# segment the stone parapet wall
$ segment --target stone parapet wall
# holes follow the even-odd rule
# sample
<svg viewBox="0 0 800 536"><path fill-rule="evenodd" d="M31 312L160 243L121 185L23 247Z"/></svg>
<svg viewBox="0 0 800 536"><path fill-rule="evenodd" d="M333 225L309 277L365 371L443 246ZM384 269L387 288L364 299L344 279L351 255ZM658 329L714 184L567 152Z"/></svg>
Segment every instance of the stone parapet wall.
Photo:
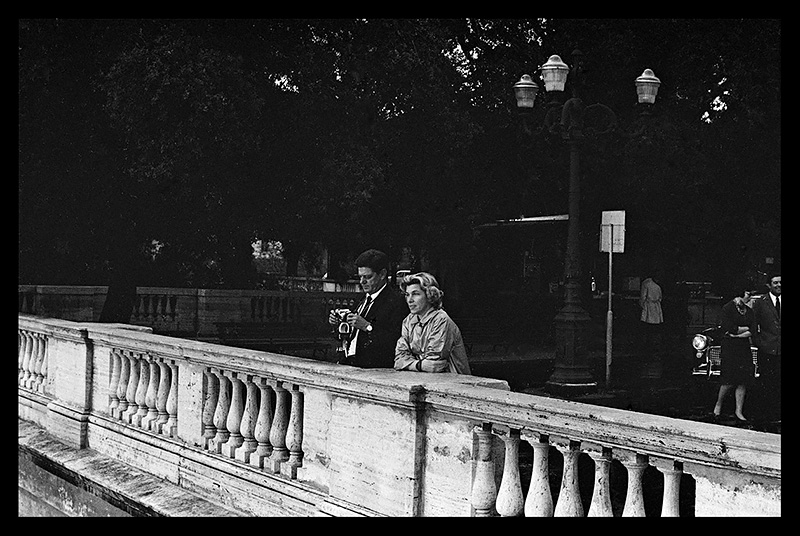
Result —
<svg viewBox="0 0 800 536"><path fill-rule="evenodd" d="M75 449L88 449L143 471L219 505L248 515L411 516L532 515L645 515L644 469L663 475L661 515L780 515L781 436L510 392L505 381L468 376L360 369L341 365L154 334L140 327L57 321L20 314L19 415ZM595 489L578 486L578 467L587 478L585 456L594 464ZM628 473L629 485L620 491L609 486L607 469ZM533 446L533 467L523 465L520 443ZM608 498L622 492L613 502L626 505L622 513ZM688 477L695 483L690 489L680 485Z"/></svg>

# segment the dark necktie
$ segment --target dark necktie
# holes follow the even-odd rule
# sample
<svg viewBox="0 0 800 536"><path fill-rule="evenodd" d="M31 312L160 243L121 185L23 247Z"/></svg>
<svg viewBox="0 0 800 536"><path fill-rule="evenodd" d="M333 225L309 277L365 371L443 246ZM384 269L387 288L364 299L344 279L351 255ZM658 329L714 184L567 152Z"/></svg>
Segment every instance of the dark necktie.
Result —
<svg viewBox="0 0 800 536"><path fill-rule="evenodd" d="M372 301L371 295L367 295L365 300L362 305L359 309L358 314L363 317L364 317L368 310ZM356 330L354 329L351 333L349 338L352 340L356 337Z"/></svg>
<svg viewBox="0 0 800 536"><path fill-rule="evenodd" d="M775 306L780 319L781 314L780 297L778 296L776 296L776 299Z"/></svg>
<svg viewBox="0 0 800 536"><path fill-rule="evenodd" d="M359 313L362 317L366 314L369 309L372 300L371 295L367 295L364 303L360 313Z"/></svg>

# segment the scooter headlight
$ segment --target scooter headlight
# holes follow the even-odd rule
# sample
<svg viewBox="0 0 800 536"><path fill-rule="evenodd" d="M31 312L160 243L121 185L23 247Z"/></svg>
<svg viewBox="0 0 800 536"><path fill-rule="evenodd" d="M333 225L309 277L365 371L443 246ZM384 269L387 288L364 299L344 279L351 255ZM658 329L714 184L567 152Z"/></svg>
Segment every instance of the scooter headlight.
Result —
<svg viewBox="0 0 800 536"><path fill-rule="evenodd" d="M692 346L699 352L705 349L707 345L708 341L707 337L701 334L698 334L693 337Z"/></svg>

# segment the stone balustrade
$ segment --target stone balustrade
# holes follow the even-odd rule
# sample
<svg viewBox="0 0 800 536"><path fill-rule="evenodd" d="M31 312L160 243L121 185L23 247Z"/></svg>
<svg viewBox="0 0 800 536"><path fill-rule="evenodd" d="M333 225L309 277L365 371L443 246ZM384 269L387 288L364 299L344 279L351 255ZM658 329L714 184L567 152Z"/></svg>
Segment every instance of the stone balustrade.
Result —
<svg viewBox="0 0 800 536"><path fill-rule="evenodd" d="M19 418L39 425L60 440L76 448L88 448L249 516L647 516L780 515L781 436L589 405L508 391L507 382L469 376L358 369L329 363L152 334L148 328L46 319L20 314L19 319Z"/></svg>
<svg viewBox="0 0 800 536"><path fill-rule="evenodd" d="M220 343L220 324L239 324L249 326L300 326L312 332L314 327L318 333L308 333L315 336L328 332L327 318L330 308L354 308L362 296L352 283L344 291L338 283L334 288L323 290L325 281L321 279L311 286L308 278L302 278L303 285L298 284L299 278L283 278L292 283L286 285L286 290L243 290L197 289L162 287L138 287L129 318L129 324L150 327L157 333ZM105 301L107 286L66 286L18 285L19 313L83 322L96 322L99 318Z"/></svg>

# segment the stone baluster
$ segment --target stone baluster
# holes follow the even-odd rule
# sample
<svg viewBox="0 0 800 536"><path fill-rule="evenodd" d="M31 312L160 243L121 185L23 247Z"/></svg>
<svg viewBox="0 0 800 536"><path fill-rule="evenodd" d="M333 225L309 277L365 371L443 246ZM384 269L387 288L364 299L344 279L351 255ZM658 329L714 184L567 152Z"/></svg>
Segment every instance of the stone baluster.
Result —
<svg viewBox="0 0 800 536"><path fill-rule="evenodd" d="M26 387L32 375L33 365L37 351L38 339L33 332L27 332L26 335L28 342L23 368L23 374L21 386Z"/></svg>
<svg viewBox="0 0 800 536"><path fill-rule="evenodd" d="M219 392L218 399L214 416L214 425L216 429L215 437L210 442L210 450L218 454L222 452L221 447L229 438L230 434L226 426L228 413L230 408L230 381L221 370L212 370L219 381Z"/></svg>
<svg viewBox="0 0 800 536"><path fill-rule="evenodd" d="M505 446L505 459L502 479L496 500L496 510L502 517L514 517L521 516L524 511L524 499L521 484L519 468L519 452L520 430L510 428L508 433L500 436Z"/></svg>
<svg viewBox="0 0 800 536"><path fill-rule="evenodd" d="M155 358L149 358L149 380L145 396L146 411L141 420L141 427L147 430L151 430L158 415L158 410L156 405L157 399L158 388L160 381L160 369Z"/></svg>
<svg viewBox="0 0 800 536"><path fill-rule="evenodd" d="M593 460L595 464L595 480L592 500L588 512L587 517L613 517L610 487L610 471L612 460L612 452L610 448L603 447L600 451L593 450L589 451L589 455Z"/></svg>
<svg viewBox="0 0 800 536"><path fill-rule="evenodd" d="M558 499L554 511L554 517L584 517L584 511L579 492L578 458L580 454L580 442L571 440L566 444L556 446L563 456L563 469L561 485Z"/></svg>
<svg viewBox="0 0 800 536"><path fill-rule="evenodd" d="M158 306L159 298L156 294L150 297L150 310L149 314L151 319L155 322L158 318Z"/></svg>
<svg viewBox="0 0 800 536"><path fill-rule="evenodd" d="M243 442L240 448L235 452L235 458L244 463L249 463L250 455L256 448L258 444L254 437L254 432L257 420L259 408L258 399L258 388L253 381L253 376L248 375L245 379L246 399L241 421L240 432L243 438Z"/></svg>
<svg viewBox="0 0 800 536"><path fill-rule="evenodd" d="M148 408L146 402L147 391L149 386L150 370L149 362L145 358L143 354L139 354L139 380L135 394L135 398L137 406L137 412L131 415L131 424L135 426L141 426L141 422L143 418L148 412Z"/></svg>
<svg viewBox="0 0 800 536"><path fill-rule="evenodd" d="M178 429L178 393L179 371L177 364L173 361L169 361L167 364L170 370L170 383L169 394L167 398L166 409L168 416L167 420L161 427L160 433L172 437L176 437Z"/></svg>
<svg viewBox="0 0 800 536"><path fill-rule="evenodd" d="M24 378L27 358L28 360L31 349L31 341L27 332L21 330L18 331L19 339L19 356L18 361L19 365L18 386L21 387L24 385Z"/></svg>
<svg viewBox="0 0 800 536"><path fill-rule="evenodd" d="M662 504L661 517L680 517L679 501L680 489L680 483L683 473L683 463L679 461L655 458L651 462L663 473L664 483L664 487Z"/></svg>
<svg viewBox="0 0 800 536"><path fill-rule="evenodd" d="M110 364L109 393L108 413L113 416L120 403L118 394L118 390L121 372L121 360L124 359L120 354L118 350L112 349L109 354Z"/></svg>
<svg viewBox="0 0 800 536"><path fill-rule="evenodd" d="M136 398L137 387L139 383L140 369L140 365L139 361L133 353L128 353L128 359L130 363L130 373L126 393L126 397L128 404L127 408L122 416L122 420L127 423L130 423L133 415L137 413L138 409L138 404Z"/></svg>
<svg viewBox="0 0 800 536"><path fill-rule="evenodd" d="M33 355L34 338L32 333L25 331L23 335L25 342L23 346L23 353L18 385L21 387L25 387L27 381L30 376L30 364L32 353Z"/></svg>
<svg viewBox="0 0 800 536"><path fill-rule="evenodd" d="M177 300L178 300L177 296L173 295L169 297L169 304L170 308L169 313L170 320L174 321L176 317L177 309Z"/></svg>
<svg viewBox="0 0 800 536"><path fill-rule="evenodd" d="M30 389L35 378L35 364L39 353L40 339L37 333L31 333L32 347L27 363L23 386L28 389Z"/></svg>
<svg viewBox="0 0 800 536"><path fill-rule="evenodd" d="M44 376L42 373L42 369L45 359L47 339L43 334L36 333L34 336L38 343L35 347L36 351L35 358L33 359L31 372L30 389L37 391L39 391L44 381Z"/></svg>
<svg viewBox="0 0 800 536"><path fill-rule="evenodd" d="M163 426L169 419L169 414L167 410L167 402L170 394L171 378L170 367L162 360L158 360L157 364L159 368L159 382L156 397L156 405L157 415L154 421L151 421L150 430L160 434Z"/></svg>
<svg viewBox="0 0 800 536"><path fill-rule="evenodd" d="M267 384L265 379L259 378L256 383L260 394L258 416L254 432L254 438L257 442L257 447L250 457L250 465L260 468L264 468L264 460L269 458L272 452L272 446L270 442L270 435L274 411L272 400L272 390Z"/></svg>
<svg viewBox="0 0 800 536"><path fill-rule="evenodd" d="M478 442L475 473L471 493L471 504L475 512L475 517L492 517L497 494L495 479L494 462L492 456L492 423L483 423L481 429L476 431Z"/></svg>
<svg viewBox="0 0 800 536"><path fill-rule="evenodd" d="M47 391L48 376L48 370L49 366L48 362L47 343L48 338L44 335L42 335L43 339L43 344L42 359L40 369L41 380L37 388L38 391L43 394Z"/></svg>
<svg viewBox="0 0 800 536"><path fill-rule="evenodd" d="M288 466L288 476L292 479L297 479L297 468L302 467L303 457L302 445L303 441L303 420L304 404L303 393L299 390L299 386L295 384L290 390L291 402L291 406L289 419L286 436L286 446L289 452Z"/></svg>
<svg viewBox="0 0 800 536"><path fill-rule="evenodd" d="M538 434L532 437L525 437L526 441L533 447L533 459L531 480L524 506L525 517L552 517L554 512L553 500L549 480L549 439L547 435Z"/></svg>
<svg viewBox="0 0 800 536"><path fill-rule="evenodd" d="M209 441L214 438L216 434L216 427L214 424L214 418L219 395L219 381L215 375L209 369L203 372L206 380L203 410L202 415L202 426L204 442L203 448L209 448Z"/></svg>
<svg viewBox="0 0 800 536"><path fill-rule="evenodd" d="M288 449L286 447L286 432L288 427L289 415L290 412L289 393L283 386L283 382L276 380L274 389L276 397L275 404L275 411L270 432L270 442L272 446L272 451L269 461L269 469L274 473L280 472L280 465L289 459Z"/></svg>
<svg viewBox="0 0 800 536"><path fill-rule="evenodd" d="M121 420L124 412L127 410L129 403L127 400L127 389L130 378L131 364L130 360L122 352L118 352L120 368L119 380L116 388L117 390L118 405L112 412L112 417L114 417Z"/></svg>
<svg viewBox="0 0 800 536"><path fill-rule="evenodd" d="M228 441L223 445L222 452L227 457L234 458L237 449L242 445L244 440L240 431L244 408L243 385L236 372L230 373L230 380L232 387L231 402L226 421L226 427L230 435Z"/></svg>
<svg viewBox="0 0 800 536"><path fill-rule="evenodd" d="M165 293L164 295L159 296L159 316L162 321L166 320L168 316L168 297Z"/></svg>
<svg viewBox="0 0 800 536"><path fill-rule="evenodd" d="M633 456L625 456L620 459L621 463L625 466L628 475L627 482L628 482L626 499L622 515L624 517L645 517L645 512L643 490L643 478L644 472L649 464L647 455L636 454Z"/></svg>

